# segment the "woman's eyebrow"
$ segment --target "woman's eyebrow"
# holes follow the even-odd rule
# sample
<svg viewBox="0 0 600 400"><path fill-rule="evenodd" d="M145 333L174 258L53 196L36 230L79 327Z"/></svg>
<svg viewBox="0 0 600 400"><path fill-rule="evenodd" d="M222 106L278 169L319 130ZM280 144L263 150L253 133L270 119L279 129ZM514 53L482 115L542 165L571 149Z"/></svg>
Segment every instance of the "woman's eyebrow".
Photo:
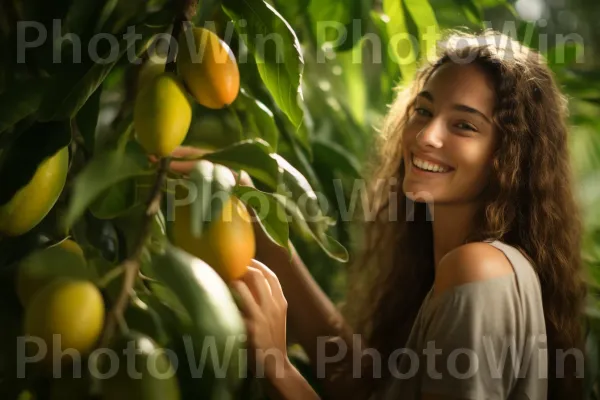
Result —
<svg viewBox="0 0 600 400"><path fill-rule="evenodd" d="M469 113L477 115L483 118L488 124L492 124L491 119L482 112L472 107L462 104L453 104L453 109L460 111ZM432 94L428 90L424 90L418 93L417 97L421 97L426 99L430 101L430 102L434 102L434 98Z"/></svg>
<svg viewBox="0 0 600 400"><path fill-rule="evenodd" d="M452 106L454 107L453 108L459 111L461 111L477 115L483 118L487 123L491 125L492 123L491 121L485 114L478 110L474 108L461 104L456 104Z"/></svg>
<svg viewBox="0 0 600 400"><path fill-rule="evenodd" d="M422 97L432 102L434 101L433 95L428 91L426 90L422 90L424 91L419 92L417 96L418 97Z"/></svg>

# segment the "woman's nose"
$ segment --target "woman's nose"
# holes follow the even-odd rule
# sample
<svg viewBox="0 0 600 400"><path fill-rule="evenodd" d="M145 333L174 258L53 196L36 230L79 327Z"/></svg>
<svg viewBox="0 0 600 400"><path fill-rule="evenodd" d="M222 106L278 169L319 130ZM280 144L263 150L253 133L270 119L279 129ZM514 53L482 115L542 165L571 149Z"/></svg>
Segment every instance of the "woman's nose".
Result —
<svg viewBox="0 0 600 400"><path fill-rule="evenodd" d="M429 124L425 125L422 129L417 135L416 139L421 146L426 147L441 148L443 145L443 135L444 137L443 127L440 123L432 120Z"/></svg>

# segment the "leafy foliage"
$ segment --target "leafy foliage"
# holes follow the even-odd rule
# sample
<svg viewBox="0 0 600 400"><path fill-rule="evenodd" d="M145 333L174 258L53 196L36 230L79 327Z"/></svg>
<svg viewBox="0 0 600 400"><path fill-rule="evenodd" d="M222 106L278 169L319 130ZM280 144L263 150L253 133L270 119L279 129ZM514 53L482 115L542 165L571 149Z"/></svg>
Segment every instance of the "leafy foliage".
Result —
<svg viewBox="0 0 600 400"><path fill-rule="evenodd" d="M343 264L352 259L351 245L357 233L351 220L342 217L355 181L361 178L375 130L394 94L394 88L412 78L434 44L422 35L460 26L480 29L490 22L498 30L506 30L544 53L571 102L572 156L585 222L583 253L591 278L589 349L596 372L600 285L600 135L600 75L595 57L581 43L542 43L537 34L561 32L559 23L542 26L520 19L511 2L503 0L384 0L376 3L364 0L223 0L191 1L197 10L192 22L210 27L229 45L240 69L241 86L235 102L219 111L193 103L193 120L183 145L203 151L194 154L172 155L171 164L189 162L195 165L187 171L169 170L158 190L164 196L145 230L149 201L160 165L138 145L132 121L141 73L153 52L169 47L163 36L174 30L183 3L170 0L58 1L25 0L0 3L0 51L23 56L26 63L6 56L0 62L0 205L7 203L18 190L29 183L37 166L57 149L70 146L69 178L59 200L44 220L21 237L0 237L1 314L6 323L0 353L0 398L14 398L27 391L47 397L51 379L27 367L28 380L16 379L14 348L5 346L21 334L22 307L15 291L15 276L27 263L34 276L53 274L93 280L106 298L107 311L117 305L126 281L125 266L133 257L139 260L140 274L134 277L117 332L139 331L179 358L177 376L183 398L260 398L261 394L251 377L239 378L248 368L238 351L244 348L242 317L226 284L208 264L176 247L168 220L172 183L182 179L210 189L193 200L190 228L199 237L219 212L207 194L217 191L241 198L268 239L289 250L290 242L298 249L316 280L335 302L344 292ZM85 267L57 246L69 237L79 244L86 259ZM34 45L37 27L20 32L16 21L39 21L48 34L45 42ZM61 37L52 36L52 18L61 19ZM580 23L587 24L584 7L598 7L581 0ZM588 398L599 398L593 389L595 376L589 382ZM236 173L235 183L224 176L226 168ZM17 48L17 38L26 39L31 46ZM240 179L247 172L256 187ZM215 350L215 359L200 353ZM223 367L221 356L233 361Z"/></svg>

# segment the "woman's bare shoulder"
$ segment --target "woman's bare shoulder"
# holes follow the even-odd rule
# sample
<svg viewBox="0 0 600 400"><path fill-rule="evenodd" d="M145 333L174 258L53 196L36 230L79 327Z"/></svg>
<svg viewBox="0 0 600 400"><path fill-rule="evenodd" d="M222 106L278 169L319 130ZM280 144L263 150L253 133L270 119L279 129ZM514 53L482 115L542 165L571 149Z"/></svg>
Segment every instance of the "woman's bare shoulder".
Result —
<svg viewBox="0 0 600 400"><path fill-rule="evenodd" d="M438 295L455 287L468 283L483 281L508 275L514 274L513 268L510 262L500 250L487 243L481 242L475 242L459 246L448 253L443 257L437 269L434 284L434 292Z"/></svg>

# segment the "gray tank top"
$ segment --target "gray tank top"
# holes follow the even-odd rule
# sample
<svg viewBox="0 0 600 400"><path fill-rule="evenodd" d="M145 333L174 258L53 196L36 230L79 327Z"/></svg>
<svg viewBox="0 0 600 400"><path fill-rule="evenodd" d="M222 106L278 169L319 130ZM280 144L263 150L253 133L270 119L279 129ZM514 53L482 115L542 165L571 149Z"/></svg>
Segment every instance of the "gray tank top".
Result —
<svg viewBox="0 0 600 400"><path fill-rule="evenodd" d="M515 248L499 241L487 242L502 251L513 266L514 274L460 285L433 298L430 291L423 302L405 348L396 350L385 365L392 375L383 393L373 397L381 399L420 399L421 393L446 395L463 399L542 400L547 398L547 341L539 280L528 259Z"/></svg>

